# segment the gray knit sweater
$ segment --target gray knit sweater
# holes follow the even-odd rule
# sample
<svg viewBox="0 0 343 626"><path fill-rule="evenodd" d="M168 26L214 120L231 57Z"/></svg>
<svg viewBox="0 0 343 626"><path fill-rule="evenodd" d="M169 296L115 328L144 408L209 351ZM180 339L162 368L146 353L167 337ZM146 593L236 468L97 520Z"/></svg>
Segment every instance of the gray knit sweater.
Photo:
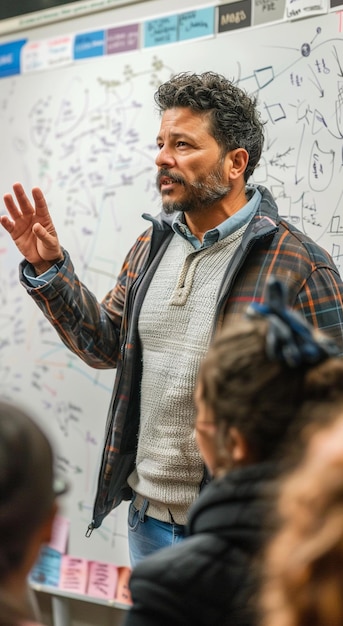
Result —
<svg viewBox="0 0 343 626"><path fill-rule="evenodd" d="M137 456L136 468L129 478L129 483L135 492L148 499L150 503L147 514L162 521L174 521L180 524L185 524L189 507L198 495L203 473L203 463L195 443L194 424L195 413L193 397L200 362L205 354L211 337L216 298L222 278L233 254L240 243L246 224L241 229L209 247L197 250L186 240L178 235L174 235L149 287L140 313L139 330L143 354L143 372L141 390L141 420Z"/></svg>

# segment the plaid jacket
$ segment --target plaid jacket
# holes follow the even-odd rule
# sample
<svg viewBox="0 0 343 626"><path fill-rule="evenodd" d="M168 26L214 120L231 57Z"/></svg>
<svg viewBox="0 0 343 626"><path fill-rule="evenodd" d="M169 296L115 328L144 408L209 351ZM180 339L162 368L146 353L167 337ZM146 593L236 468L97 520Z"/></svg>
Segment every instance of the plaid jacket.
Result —
<svg viewBox="0 0 343 626"><path fill-rule="evenodd" d="M105 516L124 499L130 499L131 493L126 479L134 467L140 415L141 348L138 333L138 318L143 299L155 271L173 235L169 219L162 214L157 218L143 215L153 223L136 241L125 260L115 286L100 304L90 291L78 280L68 254L58 274L48 284L34 289L26 283L21 267L21 281L58 333L65 345L93 368L117 368L115 383L109 409L106 427L106 439L100 469L92 522L88 530L100 526ZM213 327L213 333L225 321L240 317L250 302L263 300L265 286L269 275L275 275L287 284L290 306L301 312L315 326L329 333L338 343L343 353L343 284L338 271L328 253L297 229L279 217L277 207L269 191L259 186L262 197L260 207L246 230L241 244L227 268L219 291Z"/></svg>

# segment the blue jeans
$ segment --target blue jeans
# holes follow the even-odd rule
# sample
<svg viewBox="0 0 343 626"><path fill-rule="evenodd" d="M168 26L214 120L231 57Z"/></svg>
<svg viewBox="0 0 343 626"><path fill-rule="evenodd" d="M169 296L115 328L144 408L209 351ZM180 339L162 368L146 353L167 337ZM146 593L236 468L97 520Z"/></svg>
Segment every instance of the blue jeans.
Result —
<svg viewBox="0 0 343 626"><path fill-rule="evenodd" d="M128 539L130 560L132 568L145 557L159 549L171 545L180 541L184 538L185 530L185 526L174 523L163 522L145 514L149 502L145 499L142 506L139 511L131 500L128 513Z"/></svg>

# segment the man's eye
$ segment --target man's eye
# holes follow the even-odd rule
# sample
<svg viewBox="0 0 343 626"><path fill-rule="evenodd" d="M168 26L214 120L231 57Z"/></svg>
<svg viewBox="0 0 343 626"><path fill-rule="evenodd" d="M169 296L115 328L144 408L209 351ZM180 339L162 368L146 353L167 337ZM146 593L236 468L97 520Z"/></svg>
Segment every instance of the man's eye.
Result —
<svg viewBox="0 0 343 626"><path fill-rule="evenodd" d="M178 141L176 145L178 147L182 147L187 145L188 144L184 141Z"/></svg>

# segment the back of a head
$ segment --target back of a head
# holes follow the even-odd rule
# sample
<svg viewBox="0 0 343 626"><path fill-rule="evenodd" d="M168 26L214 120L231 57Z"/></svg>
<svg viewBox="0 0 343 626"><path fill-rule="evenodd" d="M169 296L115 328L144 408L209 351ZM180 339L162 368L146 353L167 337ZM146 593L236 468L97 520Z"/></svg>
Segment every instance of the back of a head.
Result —
<svg viewBox="0 0 343 626"><path fill-rule="evenodd" d="M261 616L260 626L342 626L343 620L343 406L341 402L337 407L336 415L331 414L332 424L320 426L319 422L311 428L303 459L279 484L280 495L277 508L279 527L262 557L262 586L258 604Z"/></svg>
<svg viewBox="0 0 343 626"><path fill-rule="evenodd" d="M6 577L19 567L23 559L31 536L51 510L55 496L53 488L53 455L51 446L46 436L31 416L23 409L5 401L0 401L0 534L1 538L0 549L0 584L6 581Z"/></svg>
<svg viewBox="0 0 343 626"><path fill-rule="evenodd" d="M264 139L263 124L260 119L260 115L256 107L256 98L250 96L231 81L221 75L214 72L209 71L201 74L186 72L178 74L165 83L161 84L155 94L155 100L161 113L169 109L180 107L190 108L194 112L208 114L210 122L210 132L222 149L224 154L237 148L244 148L248 153L249 159L245 174L245 182L249 179L259 161L262 152Z"/></svg>
<svg viewBox="0 0 343 626"><path fill-rule="evenodd" d="M278 313L268 308L266 301L260 308L267 313L261 316L259 308L245 319L223 328L212 344L200 368L199 377L203 399L210 408L222 432L229 427L235 427L242 433L256 462L274 459L289 453L291 443L307 422L312 420L312 415L315 405L320 419L320 406L327 408L343 400L343 360L335 356L337 349L331 340L308 325L306 321L282 304Z"/></svg>

